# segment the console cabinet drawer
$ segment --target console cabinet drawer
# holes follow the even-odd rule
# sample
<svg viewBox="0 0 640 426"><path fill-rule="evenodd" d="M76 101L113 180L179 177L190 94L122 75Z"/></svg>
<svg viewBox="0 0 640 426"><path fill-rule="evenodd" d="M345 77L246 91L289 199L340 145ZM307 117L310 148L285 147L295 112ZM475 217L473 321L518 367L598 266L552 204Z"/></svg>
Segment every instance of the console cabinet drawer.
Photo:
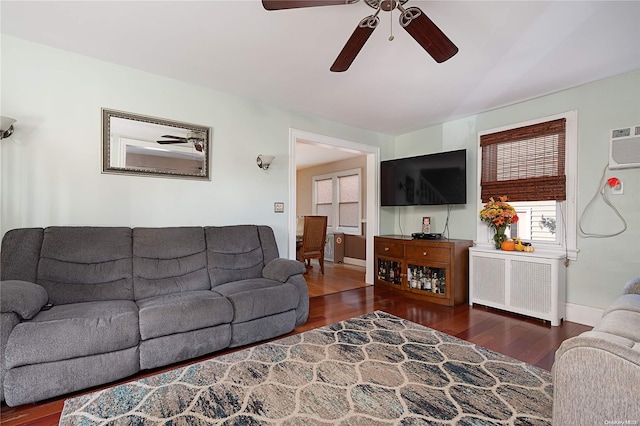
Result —
<svg viewBox="0 0 640 426"><path fill-rule="evenodd" d="M406 253L405 255L407 259L421 261L425 260L429 261L447 263L450 261L450 250L447 248L434 247L412 246L406 246Z"/></svg>
<svg viewBox="0 0 640 426"><path fill-rule="evenodd" d="M376 254L379 254L384 256L400 258L404 258L404 250L405 246L403 244L399 244L384 242L376 241L375 246L375 250Z"/></svg>

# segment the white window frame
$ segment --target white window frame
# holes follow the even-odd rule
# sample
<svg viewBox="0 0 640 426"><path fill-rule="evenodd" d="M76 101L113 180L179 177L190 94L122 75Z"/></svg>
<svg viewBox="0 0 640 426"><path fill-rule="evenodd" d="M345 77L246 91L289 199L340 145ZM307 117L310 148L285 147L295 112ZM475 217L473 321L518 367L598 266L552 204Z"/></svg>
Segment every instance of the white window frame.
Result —
<svg viewBox="0 0 640 426"><path fill-rule="evenodd" d="M532 212L532 208L528 207L521 208L517 207L513 206L516 210L516 212L520 218L522 218L521 213L522 212L526 213L527 214L529 218L531 218ZM528 240L519 234L518 237L519 238L523 240Z"/></svg>
<svg viewBox="0 0 640 426"><path fill-rule="evenodd" d="M485 135L559 119L566 118L565 133L565 163L566 185L566 200L557 203L556 228L557 242L534 242L536 252L562 253L566 255L569 260L577 260L577 207L576 203L577 191L577 159L578 111L574 110L558 114L478 132L477 147L477 212L483 208L484 204L481 199L482 148L480 146L480 138ZM486 223L481 221L478 213L476 238L476 245L483 247L491 247L493 243L493 233Z"/></svg>
<svg viewBox="0 0 640 426"><path fill-rule="evenodd" d="M315 216L317 213L317 205L316 182L323 180L332 179L332 185L333 189L332 194L332 213L335 223L328 227L327 232L330 233L341 232L352 235L362 235L362 170L359 168L315 176L312 177L313 184L312 211ZM343 227L339 226L339 193L338 178L353 175L358 175L358 214L357 227Z"/></svg>

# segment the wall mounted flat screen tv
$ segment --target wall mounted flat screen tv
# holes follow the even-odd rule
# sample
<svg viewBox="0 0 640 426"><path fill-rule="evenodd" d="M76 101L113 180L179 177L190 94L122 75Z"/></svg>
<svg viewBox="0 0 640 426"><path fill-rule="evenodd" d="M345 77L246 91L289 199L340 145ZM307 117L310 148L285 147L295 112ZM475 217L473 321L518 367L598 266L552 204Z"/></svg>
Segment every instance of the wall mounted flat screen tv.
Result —
<svg viewBox="0 0 640 426"><path fill-rule="evenodd" d="M466 149L383 161L380 168L381 176L381 206L441 205L456 204L466 204Z"/></svg>

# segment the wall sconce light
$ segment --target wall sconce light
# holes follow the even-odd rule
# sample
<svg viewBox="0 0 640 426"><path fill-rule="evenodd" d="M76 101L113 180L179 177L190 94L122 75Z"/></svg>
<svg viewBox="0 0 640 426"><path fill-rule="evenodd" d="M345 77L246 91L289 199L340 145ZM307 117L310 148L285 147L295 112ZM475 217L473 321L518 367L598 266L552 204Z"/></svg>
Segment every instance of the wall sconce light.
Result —
<svg viewBox="0 0 640 426"><path fill-rule="evenodd" d="M258 167L264 170L267 170L270 166L275 158L274 156L260 154L257 158L257 163Z"/></svg>
<svg viewBox="0 0 640 426"><path fill-rule="evenodd" d="M15 119L8 117L1 116L0 119L0 139L3 139L8 138L12 134L14 130L13 125L16 121Z"/></svg>

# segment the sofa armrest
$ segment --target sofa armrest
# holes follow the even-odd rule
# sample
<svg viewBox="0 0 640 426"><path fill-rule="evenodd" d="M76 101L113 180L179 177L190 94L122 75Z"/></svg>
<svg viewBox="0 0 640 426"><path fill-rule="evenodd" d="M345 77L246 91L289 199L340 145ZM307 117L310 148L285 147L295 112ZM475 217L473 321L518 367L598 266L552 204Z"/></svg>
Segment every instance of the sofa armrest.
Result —
<svg viewBox="0 0 640 426"><path fill-rule="evenodd" d="M263 277L285 283L291 277L305 272L304 264L296 260L277 258L269 262L263 269L262 273Z"/></svg>
<svg viewBox="0 0 640 426"><path fill-rule="evenodd" d="M45 289L41 286L37 284L25 281L15 280L8 280L6 281L0 281L0 312L5 313L15 313L22 319L31 319L48 303L48 295Z"/></svg>
<svg viewBox="0 0 640 426"><path fill-rule="evenodd" d="M623 290L623 294L640 294L640 277L637 277L627 282Z"/></svg>
<svg viewBox="0 0 640 426"><path fill-rule="evenodd" d="M564 425L605 424L616 421L621 423L625 421L636 422L640 420L640 407L637 403L636 383L640 383L640 348L636 342L619 336L597 331L590 331L564 341L557 352L552 371L553 377L553 425Z"/></svg>

